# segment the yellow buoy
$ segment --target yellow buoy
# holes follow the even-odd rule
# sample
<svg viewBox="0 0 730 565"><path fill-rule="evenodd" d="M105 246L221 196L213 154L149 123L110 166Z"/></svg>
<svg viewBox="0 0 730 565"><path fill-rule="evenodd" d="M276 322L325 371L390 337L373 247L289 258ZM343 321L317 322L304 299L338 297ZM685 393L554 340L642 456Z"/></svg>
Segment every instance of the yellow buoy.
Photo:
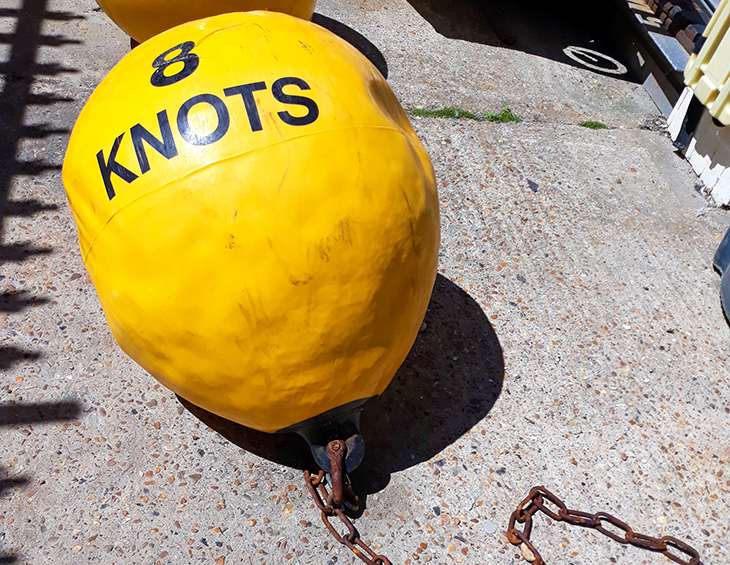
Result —
<svg viewBox="0 0 730 565"><path fill-rule="evenodd" d="M177 0L96 0L100 7L116 24L132 38L141 43L151 37L180 24L220 14L242 11L267 10L284 13L308 20L312 17L317 0L187 0L183 1Z"/></svg>
<svg viewBox="0 0 730 565"><path fill-rule="evenodd" d="M114 336L128 354L165 385L193 403L226 418L263 431L275 431L348 403L382 393L412 346L426 310L435 278L439 240L438 201L431 162L390 88L374 66L349 44L317 25L282 14L253 12L227 14L179 26L147 41L120 61L94 92L79 117L70 140L63 171L64 185L77 223L82 254Z"/></svg>

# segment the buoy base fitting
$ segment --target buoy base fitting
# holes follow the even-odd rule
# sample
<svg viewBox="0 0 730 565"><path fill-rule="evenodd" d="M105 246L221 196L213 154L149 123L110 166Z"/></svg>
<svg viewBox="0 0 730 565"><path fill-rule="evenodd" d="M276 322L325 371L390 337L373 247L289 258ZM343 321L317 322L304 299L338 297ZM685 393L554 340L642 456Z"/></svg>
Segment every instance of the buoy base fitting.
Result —
<svg viewBox="0 0 730 565"><path fill-rule="evenodd" d="M360 430L360 417L364 404L371 398L366 398L350 402L329 410L312 418L282 429L276 433L296 433L306 440L317 465L327 473L332 474L330 459L327 448L328 444L335 440L343 440L347 449L344 463L346 472L349 473L355 470L361 463L365 454L365 445Z"/></svg>

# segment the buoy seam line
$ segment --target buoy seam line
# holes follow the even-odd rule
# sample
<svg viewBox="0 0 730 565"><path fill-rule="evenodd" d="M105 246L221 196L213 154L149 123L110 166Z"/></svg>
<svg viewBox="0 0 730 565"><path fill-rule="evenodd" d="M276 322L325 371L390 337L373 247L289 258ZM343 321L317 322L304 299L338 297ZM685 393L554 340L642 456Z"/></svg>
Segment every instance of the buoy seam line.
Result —
<svg viewBox="0 0 730 565"><path fill-rule="evenodd" d="M102 227L94 236L87 251L83 257L84 264L90 254L97 239L106 228L119 213L139 200L163 189L172 184L180 181L197 174L212 166L232 160L255 152L273 147L282 142L277 142L252 149L203 166L198 168L140 195L117 210L110 216ZM399 133L406 137L410 143L410 139L404 131L394 128L379 126L351 126L346 128L333 128L316 132L312 132L287 139L284 143L302 139L313 136L339 131L364 129L371 130L385 130Z"/></svg>
<svg viewBox="0 0 730 565"><path fill-rule="evenodd" d="M232 25L222 28L211 31L205 35L196 43L195 48L199 47L204 41L216 34L223 32L227 32L234 29L241 27L249 26L253 25L260 28L265 34L265 31L261 25L256 23L250 22L240 23Z"/></svg>

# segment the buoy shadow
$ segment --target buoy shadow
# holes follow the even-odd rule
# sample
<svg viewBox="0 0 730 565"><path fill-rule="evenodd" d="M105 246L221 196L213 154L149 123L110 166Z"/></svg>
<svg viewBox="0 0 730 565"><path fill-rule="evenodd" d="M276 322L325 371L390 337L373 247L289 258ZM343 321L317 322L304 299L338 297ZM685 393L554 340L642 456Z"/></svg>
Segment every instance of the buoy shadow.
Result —
<svg viewBox="0 0 730 565"><path fill-rule="evenodd" d="M500 394L504 377L503 353L497 337L485 314L475 300L456 284L438 275L425 320L427 326L420 333L410 353L384 394L370 401L363 411L361 427L366 446L365 460L352 476L353 484L358 493L367 494L381 491L390 482L390 475L428 460L456 441L489 413Z"/></svg>
<svg viewBox="0 0 730 565"><path fill-rule="evenodd" d="M257 431L209 412L191 403L178 395L177 397L180 402L189 412L203 423L239 447L264 459L299 470L308 469L313 472L318 471L307 444L302 438L293 433L279 434L274 434Z"/></svg>
<svg viewBox="0 0 730 565"><path fill-rule="evenodd" d="M328 30L348 42L359 51L378 69L386 80L388 77L388 67L386 59L378 48L364 36L355 30L340 22L317 13L315 13L312 18L312 22Z"/></svg>
<svg viewBox="0 0 730 565"><path fill-rule="evenodd" d="M389 483L391 474L428 460L458 439L487 415L501 392L504 375L504 364L502 350L497 337L481 307L461 288L444 277L438 275L425 320L427 326L419 335L411 351L384 394L367 402L362 416L361 430L366 442L366 452L364 462L351 476L357 494L364 495L380 491ZM276 463L298 469L317 470L306 442L294 434L268 434L251 429L213 414L178 397L183 406L196 418L242 449Z"/></svg>

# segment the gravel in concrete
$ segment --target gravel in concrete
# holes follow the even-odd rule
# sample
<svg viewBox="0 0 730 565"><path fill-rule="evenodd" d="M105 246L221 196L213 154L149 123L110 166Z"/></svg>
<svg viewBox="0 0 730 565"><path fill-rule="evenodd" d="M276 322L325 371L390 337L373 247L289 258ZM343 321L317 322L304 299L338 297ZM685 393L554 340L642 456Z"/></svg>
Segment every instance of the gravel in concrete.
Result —
<svg viewBox="0 0 730 565"><path fill-rule="evenodd" d="M578 511L610 511L647 536L673 535L698 548L706 564L727 562L730 519L728 346L730 333L719 303L719 278L711 269L712 256L729 222L727 211L708 206L689 167L674 152L658 112L639 85L487 42L449 39L432 28L424 2L397 0L322 0L317 11L360 32L380 49L389 67L390 82L406 109L456 106L480 115L508 104L524 121L504 124L459 119L413 118L413 124L432 155L439 182L443 232L439 276L425 324L411 353L386 393L366 407L362 424L370 455L352 478L366 508L356 523L365 540L396 563L516 564L524 561L504 535L509 515L533 485L545 485ZM47 8L40 30L48 38L35 54L19 42L3 45L3 144L18 151L0 176L5 203L1 251L0 356L3 371L0 421L0 561L22 564L225 563L355 563L357 559L332 540L306 495L300 469L308 464L306 447L298 439L252 432L185 405L126 357L114 343L80 258L72 217L65 201L59 168L73 121L96 84L128 49L127 40L89 0L6 0L0 13L0 32L13 34L18 6L26 24ZM665 563L665 558L615 543L599 535L537 518L533 538L550 563ZM594 131L577 126L583 120L603 121L610 129Z"/></svg>

